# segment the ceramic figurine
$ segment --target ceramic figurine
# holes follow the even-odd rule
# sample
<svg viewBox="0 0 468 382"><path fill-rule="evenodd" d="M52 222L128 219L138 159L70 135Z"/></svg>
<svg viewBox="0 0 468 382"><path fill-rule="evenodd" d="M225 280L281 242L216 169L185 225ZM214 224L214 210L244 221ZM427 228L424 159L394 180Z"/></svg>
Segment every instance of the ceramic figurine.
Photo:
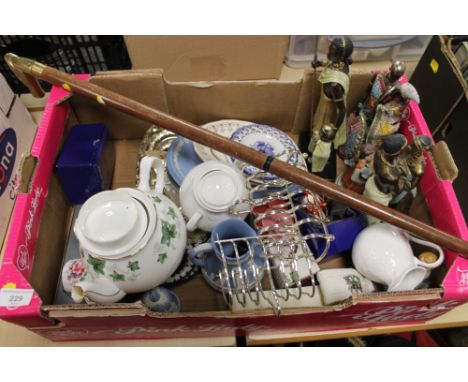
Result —
<svg viewBox="0 0 468 382"><path fill-rule="evenodd" d="M401 78L405 72L406 66L404 62L400 61L395 61L390 68L388 72L378 73L373 80L371 86L370 91L366 99L361 105L360 111L364 117L366 125L366 142L369 143L379 145L384 137L395 133L398 131L400 123L407 115L407 105L412 99L419 104L419 96L415 88L409 83L401 83Z"/></svg>
<svg viewBox="0 0 468 382"><path fill-rule="evenodd" d="M372 173L372 166L371 159L373 152L373 147L366 147L369 145L364 145L365 133L365 121L362 113L353 112L348 118L346 126L346 133L347 139L344 144L339 147L337 152L338 156L342 159L345 166L343 173L338 176L335 183L344 187L351 189L356 192L362 193L365 183ZM354 180L350 179L354 176Z"/></svg>
<svg viewBox="0 0 468 382"><path fill-rule="evenodd" d="M410 186L405 169L400 160L400 155L407 145L407 141L404 135L400 134L394 134L384 138L383 142L379 150L376 151L374 158L374 173L365 184L364 195L386 206L388 206L393 197L403 190ZM367 216L368 223L370 224L380 221L377 219L368 215Z"/></svg>
<svg viewBox="0 0 468 382"><path fill-rule="evenodd" d="M119 301L128 293L140 293L155 287L165 282L177 268L183 257L186 248L187 236L184 218L176 205L163 195L164 181L164 169L162 161L155 157L144 157L141 162L139 184L138 189L124 188L98 193L86 201L81 208L74 226L74 231L79 241L81 258L78 263L74 260L67 262L62 270L62 280L65 291L70 292L74 302L112 303ZM158 170L155 190L150 189L150 172L154 169Z"/></svg>
<svg viewBox="0 0 468 382"><path fill-rule="evenodd" d="M373 174L373 162L375 151L375 146L370 144L363 144L358 151L358 158L347 164L346 165L339 184L349 189L362 194L367 181Z"/></svg>
<svg viewBox="0 0 468 382"><path fill-rule="evenodd" d="M393 198L390 204L394 205L401 201L405 197L408 192L412 192L415 197L415 195L417 186L425 170L426 164L424 160L424 153L430 150L433 144L431 138L427 136L422 135L414 138L413 142L409 145L399 160L401 169L404 169L408 181L406 187L397 195Z"/></svg>
<svg viewBox="0 0 468 382"><path fill-rule="evenodd" d="M330 45L327 57L329 61L318 79L322 84L322 91L319 103L314 115L313 127L311 134L311 138L308 149L312 156L312 172L322 172L330 156L332 141L335 149L343 144L346 137L345 133L346 99L349 87L350 75L351 55L353 51L353 45L351 40L346 37L342 37L333 39Z"/></svg>

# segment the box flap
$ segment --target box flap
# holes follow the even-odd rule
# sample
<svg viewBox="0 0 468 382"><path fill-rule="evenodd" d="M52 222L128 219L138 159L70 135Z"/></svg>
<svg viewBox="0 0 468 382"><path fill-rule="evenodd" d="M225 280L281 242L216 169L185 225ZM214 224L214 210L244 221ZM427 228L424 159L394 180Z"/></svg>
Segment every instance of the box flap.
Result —
<svg viewBox="0 0 468 382"><path fill-rule="evenodd" d="M434 159L438 174L441 180L448 180L452 181L456 179L458 175L458 168L447 145L446 141L438 141L433 147L431 151L432 157Z"/></svg>
<svg viewBox="0 0 468 382"><path fill-rule="evenodd" d="M294 82L286 82L274 80L265 80L261 81L249 81L229 82L225 81L207 82L167 82L167 93L170 112L174 115L187 120L195 124L203 124L215 120L232 118L272 125L284 131L289 131L293 130L301 90L303 85L302 81Z"/></svg>
<svg viewBox="0 0 468 382"><path fill-rule="evenodd" d="M172 81L201 81L224 80L275 79L279 77L289 40L289 36L244 36L125 36L125 40L132 63L134 69L151 68L163 68L168 79Z"/></svg>
<svg viewBox="0 0 468 382"><path fill-rule="evenodd" d="M19 193L16 197L15 207L12 213L8 236L2 251L2 259L0 277L0 289L15 289L20 293L29 293L34 287L30 280L41 219L46 197L53 164L63 131L64 122L68 111L68 106L64 104L60 106L54 106L54 101L63 96L64 90L60 88L54 88L51 94L37 133L30 151L32 157L41 158L41 160L27 160L23 163L25 174L29 173L33 178L26 177L28 186L25 193ZM15 305L13 310L7 303L0 307L0 317L9 319L34 316L39 313L42 300L36 289L32 294L28 294L28 305ZM42 268L42 272L47 273Z"/></svg>
<svg viewBox="0 0 468 382"><path fill-rule="evenodd" d="M6 116L0 111L0 159L1 163L0 168L0 242L3 242L9 221L15 202L16 196L18 191L21 167L24 158L30 151L37 130L37 126L32 119L31 116L19 97L16 97L10 90L6 93L11 93L13 96L11 105L3 105L8 108ZM5 88L1 86L0 93L2 93Z"/></svg>
<svg viewBox="0 0 468 382"><path fill-rule="evenodd" d="M165 86L161 69L154 69L152 70L126 71L119 71L103 73L99 73L95 76L91 77L90 81L105 88L119 93L146 105L167 113L168 109L165 91ZM79 123L83 124L102 123L104 120L109 129L111 139L130 139L141 138L149 127L149 123L128 115L112 108L105 108L100 104L94 101L84 97L71 97L70 103Z"/></svg>

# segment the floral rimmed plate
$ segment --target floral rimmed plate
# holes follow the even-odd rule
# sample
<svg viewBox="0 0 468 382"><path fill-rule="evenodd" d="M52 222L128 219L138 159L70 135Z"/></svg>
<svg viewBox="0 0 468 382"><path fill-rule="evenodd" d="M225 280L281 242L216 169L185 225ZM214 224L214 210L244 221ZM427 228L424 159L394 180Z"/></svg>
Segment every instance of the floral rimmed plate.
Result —
<svg viewBox="0 0 468 382"><path fill-rule="evenodd" d="M292 165L306 167L305 162L298 147L289 136L280 130L268 125L253 124L239 127L232 135L230 139L270 156L272 156L280 160L287 162ZM231 157L231 161L242 171L245 176L253 176L262 170ZM271 181L279 178L275 175L267 173L261 178L265 181Z"/></svg>
<svg viewBox="0 0 468 382"><path fill-rule="evenodd" d="M235 131L239 128L246 125L250 125L254 122L239 120L223 119L225 120L220 120L211 122L200 126L205 129L216 133L229 139ZM227 163L231 163L230 158L224 154L211 148L198 143L194 142L194 149L197 155L204 161L219 161Z"/></svg>

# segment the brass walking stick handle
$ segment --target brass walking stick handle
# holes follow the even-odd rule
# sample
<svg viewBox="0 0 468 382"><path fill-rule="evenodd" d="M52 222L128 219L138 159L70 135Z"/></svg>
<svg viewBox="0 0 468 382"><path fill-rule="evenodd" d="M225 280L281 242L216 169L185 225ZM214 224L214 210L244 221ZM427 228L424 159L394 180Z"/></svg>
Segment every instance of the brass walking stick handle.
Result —
<svg viewBox="0 0 468 382"><path fill-rule="evenodd" d="M38 78L77 94L90 98L103 105L114 108L140 119L160 126L177 134L233 157L318 193L324 195L377 218L399 227L436 244L459 253L468 258L468 242L426 224L398 211L382 205L366 197L332 183L306 171L274 158L202 128L189 122L162 112L99 86L79 79L71 75L31 60L8 53L5 57L6 62L31 91L34 96L42 96L43 92L37 80Z"/></svg>

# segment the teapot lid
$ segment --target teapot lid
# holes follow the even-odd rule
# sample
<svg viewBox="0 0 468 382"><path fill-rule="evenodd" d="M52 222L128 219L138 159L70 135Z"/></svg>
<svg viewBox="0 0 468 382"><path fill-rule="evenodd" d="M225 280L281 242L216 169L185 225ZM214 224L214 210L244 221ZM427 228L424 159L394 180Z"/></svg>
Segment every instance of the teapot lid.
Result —
<svg viewBox="0 0 468 382"><path fill-rule="evenodd" d="M148 208L143 201L134 197L124 189L118 190L104 191L94 195L85 202L81 208L74 226L75 233L83 249L97 256L107 258L119 258L128 255L130 250L134 248L144 237L149 225L149 215Z"/></svg>
<svg viewBox="0 0 468 382"><path fill-rule="evenodd" d="M201 165L197 168L193 190L195 198L200 205L209 211L216 212L220 212L227 211L234 201L241 197L245 188L243 177L229 165L222 163L209 161Z"/></svg>

